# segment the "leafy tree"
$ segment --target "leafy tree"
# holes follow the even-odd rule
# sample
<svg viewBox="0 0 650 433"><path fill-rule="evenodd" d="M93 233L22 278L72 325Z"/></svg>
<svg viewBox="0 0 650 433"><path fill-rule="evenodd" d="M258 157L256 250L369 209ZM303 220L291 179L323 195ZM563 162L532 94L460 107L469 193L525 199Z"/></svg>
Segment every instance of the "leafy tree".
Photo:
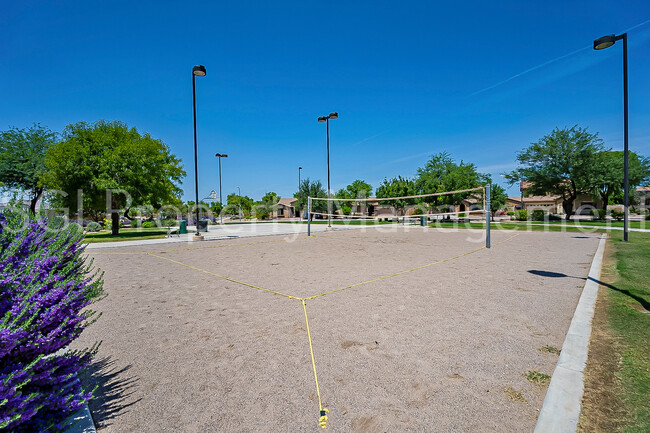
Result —
<svg viewBox="0 0 650 433"><path fill-rule="evenodd" d="M624 151L603 151L598 153L595 167L596 175L596 180L595 193L602 201L602 209L606 211L611 198L623 197L624 171ZM639 156L633 152L629 152L628 157L628 180L631 192L650 177L650 160Z"/></svg>
<svg viewBox="0 0 650 433"><path fill-rule="evenodd" d="M232 209L237 213L239 212L239 207L241 203L241 212L244 214L249 214L253 205L254 201L253 199L247 196L240 196L235 193L232 193L227 196L227 206Z"/></svg>
<svg viewBox="0 0 650 433"><path fill-rule="evenodd" d="M490 202L490 206L491 216L494 217L495 213L500 210L504 208L507 202L508 197L504 188L497 184L492 184L491 187Z"/></svg>
<svg viewBox="0 0 650 433"><path fill-rule="evenodd" d="M119 213L116 209L125 208L125 217L130 218L128 213L132 206L147 205L157 208L164 203L179 204L181 191L178 185L185 174L179 159L171 153L167 145L159 139L155 139L147 133L141 134L134 128L129 128L125 122L101 120L93 123L80 122L66 126L62 136L62 140L48 150L45 163L48 169L44 179L45 185L49 188L63 191L68 195L58 194L56 202L71 209L77 209L82 206L84 211L95 219L99 219L110 197L113 234L117 235L119 231ZM83 191L82 202L78 203L78 190ZM112 190L121 190L123 193L111 193Z"/></svg>
<svg viewBox="0 0 650 433"><path fill-rule="evenodd" d="M578 195L590 193L597 184L597 178L595 168L598 163L598 153L603 150L603 142L597 135L575 125L571 128L556 129L517 154L517 160L521 166L505 176L512 183L524 180L532 183L527 193L540 195L549 194L562 196L562 204L567 220L574 214L573 204Z"/></svg>
<svg viewBox="0 0 650 433"><path fill-rule="evenodd" d="M263 197L261 201L255 203L254 210L255 217L259 219L266 219L271 216L273 212L277 211L277 205L280 199L277 193L273 192L267 192Z"/></svg>
<svg viewBox="0 0 650 433"><path fill-rule="evenodd" d="M220 202L218 201L214 201L210 203L209 207L211 212L215 215L220 215L222 207Z"/></svg>
<svg viewBox="0 0 650 433"><path fill-rule="evenodd" d="M345 188L339 190L336 194L337 198L349 199L360 198L366 198L370 196L373 190L372 186L368 183L362 180L355 180Z"/></svg>
<svg viewBox="0 0 650 433"><path fill-rule="evenodd" d="M269 206L276 206L279 201L281 197L276 193L274 192L268 192L263 196L261 202Z"/></svg>
<svg viewBox="0 0 650 433"><path fill-rule="evenodd" d="M417 194L415 182L410 179L399 176L390 180L385 179L376 192L377 198L400 197L415 195ZM393 206L403 215L405 207L416 203L416 199L409 199L385 200L379 200L379 204Z"/></svg>
<svg viewBox="0 0 650 433"><path fill-rule="evenodd" d="M496 212L503 208L506 205L508 197L504 188L497 184L491 184L490 195L490 210L491 218L493 219ZM483 196L482 193L478 200L478 205L483 205ZM488 181L490 181L489 175L487 177Z"/></svg>
<svg viewBox="0 0 650 433"><path fill-rule="evenodd" d="M340 189L335 195L336 198L343 199L358 199L356 198L364 199L370 196L373 188L370 184L362 180L355 180L345 188ZM358 200L360 201L348 202L341 202L341 209L344 214L348 215L354 211L360 206L365 204L366 200Z"/></svg>
<svg viewBox="0 0 650 433"><path fill-rule="evenodd" d="M297 209L306 210L307 206L308 197L327 198L327 194L320 180L311 181L308 177L301 182L299 191L294 194L294 198L298 198ZM317 200L312 202L312 211L322 212L327 210L327 201Z"/></svg>
<svg viewBox="0 0 650 433"><path fill-rule="evenodd" d="M422 168L418 168L415 183L418 194L431 194L475 188L487 183L487 176L478 173L475 164L461 162L457 164L448 152L442 152L432 156ZM442 205L454 205L462 203L463 200L475 194L471 192L429 197L422 198L422 200L435 206Z"/></svg>
<svg viewBox="0 0 650 433"><path fill-rule="evenodd" d="M46 169L45 162L45 156L48 149L56 143L56 134L40 124L34 123L30 128L22 129L14 128L0 132L0 181L5 189L18 188L28 192L30 197L30 213L35 213L36 205L43 193L42 177Z"/></svg>

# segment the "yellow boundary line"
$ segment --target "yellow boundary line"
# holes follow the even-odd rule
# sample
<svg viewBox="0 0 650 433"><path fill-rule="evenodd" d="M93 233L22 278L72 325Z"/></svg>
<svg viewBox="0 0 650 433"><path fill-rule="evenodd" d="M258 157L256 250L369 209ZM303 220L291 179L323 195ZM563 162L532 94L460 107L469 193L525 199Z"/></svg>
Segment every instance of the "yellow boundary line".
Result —
<svg viewBox="0 0 650 433"><path fill-rule="evenodd" d="M290 300L297 297L290 295L280 292L258 286L240 281L205 270L188 264L155 254L151 253L147 255L169 261L176 264L201 272L235 283L262 291L289 298Z"/></svg>
<svg viewBox="0 0 650 433"><path fill-rule="evenodd" d="M487 247L483 246L474 250L467 252L448 258L440 260L413 268L388 275L365 281L357 283L309 297L305 298L305 300L309 300L313 299L356 287L391 278L415 271L438 264L442 263L475 253L486 248ZM513 238L520 235L520 233L494 244L495 245L508 241Z"/></svg>
<svg viewBox="0 0 650 433"><path fill-rule="evenodd" d="M157 252L138 252L128 253L124 252L104 253L102 254L125 254L146 255L158 258L228 281L258 290L281 296L290 299L296 299L301 301L305 319L310 352L319 406L319 418L318 423L323 429L327 428L328 417L329 409L323 407L320 391L313 347L306 306L306 301L331 294L358 286L364 285L398 276L452 260L478 252L487 248L483 247L451 257L381 277L358 283L309 297L303 298L268 289L214 273L182 262L158 255ZM175 251L181 251L211 248L226 247L224 246L199 247L164 251L159 253ZM508 238L494 244L495 246L508 241L522 234L518 233ZM253 242L238 245L249 245L253 244L277 242L278 240L273 241Z"/></svg>

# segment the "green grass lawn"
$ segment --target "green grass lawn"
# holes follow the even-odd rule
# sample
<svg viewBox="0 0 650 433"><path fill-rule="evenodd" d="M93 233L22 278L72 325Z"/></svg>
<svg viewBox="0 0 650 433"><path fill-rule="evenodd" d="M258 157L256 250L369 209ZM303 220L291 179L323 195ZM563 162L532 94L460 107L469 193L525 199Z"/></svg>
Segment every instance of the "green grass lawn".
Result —
<svg viewBox="0 0 650 433"><path fill-rule="evenodd" d="M94 233L86 233L84 236L84 242L88 243L109 242L115 242L131 240L157 239L164 238L167 234L167 228L143 228L139 229L131 228L123 228L119 230L119 235L115 236L112 235L110 230L105 230Z"/></svg>
<svg viewBox="0 0 650 433"><path fill-rule="evenodd" d="M624 432L650 432L650 345L648 341L650 337L650 233L629 233L629 242L622 242L622 232L612 233L610 242L614 250L617 275L607 282L609 286L607 290L608 302L608 319L610 328L621 344L619 349L622 362L618 374L623 390L623 399L629 412L630 424L624 428Z"/></svg>
<svg viewBox="0 0 650 433"><path fill-rule="evenodd" d="M624 221L572 221L551 221L547 222L539 221L531 221L530 224L541 225L539 224L560 225L567 225L600 226L606 226L624 228ZM650 221L629 221L629 228L639 228L650 229ZM504 221L505 224L525 224L528 222L512 221Z"/></svg>
<svg viewBox="0 0 650 433"><path fill-rule="evenodd" d="M592 229L582 228L574 226L551 225L527 224L522 223L518 224L506 223L499 223L491 222L491 230L505 230L524 231L528 230L532 231L575 232L603 232L612 231L607 229L607 227ZM483 222L460 223L452 222L436 222L429 224L429 227L436 228L477 229L485 229L485 223Z"/></svg>

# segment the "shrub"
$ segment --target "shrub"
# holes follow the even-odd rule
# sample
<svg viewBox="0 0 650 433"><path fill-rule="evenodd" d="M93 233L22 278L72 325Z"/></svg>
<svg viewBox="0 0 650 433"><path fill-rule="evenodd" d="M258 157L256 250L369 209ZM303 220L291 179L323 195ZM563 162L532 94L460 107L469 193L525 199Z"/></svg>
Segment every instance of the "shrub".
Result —
<svg viewBox="0 0 650 433"><path fill-rule="evenodd" d="M29 219L6 213L0 215L0 424L0 429L18 433L62 430L73 422L65 418L80 408L90 399L92 393L85 389L77 376L78 372L89 364L97 346L80 351L61 351L80 335L84 328L95 319L95 313L85 308L103 295L101 276L91 273L92 263L84 264L82 237L66 228L55 230L50 228L44 219Z"/></svg>
<svg viewBox="0 0 650 433"><path fill-rule="evenodd" d="M90 221L86 227L86 231L89 232L99 232L101 229L102 231L102 225L94 221Z"/></svg>
<svg viewBox="0 0 650 433"><path fill-rule="evenodd" d="M67 227L67 228L71 233L76 234L80 234L83 232L83 228L79 224L74 222L70 222Z"/></svg>
<svg viewBox="0 0 650 433"><path fill-rule="evenodd" d="M605 220L606 214L606 210L602 209L594 209L592 210L593 220Z"/></svg>
<svg viewBox="0 0 650 433"><path fill-rule="evenodd" d="M138 228L142 227L142 220L135 218L132 221L131 219L130 226L133 228Z"/></svg>
<svg viewBox="0 0 650 433"><path fill-rule="evenodd" d="M161 222L162 226L167 227L172 227L177 226L179 225L178 221L172 218L166 218L168 219L163 219Z"/></svg>
<svg viewBox="0 0 650 433"><path fill-rule="evenodd" d="M549 214L548 217L549 221L560 221L564 219L559 215L555 214Z"/></svg>
<svg viewBox="0 0 650 433"><path fill-rule="evenodd" d="M351 207L347 205L343 205L341 208L342 213L345 215L350 215L352 211Z"/></svg>
<svg viewBox="0 0 650 433"><path fill-rule="evenodd" d="M144 228L152 228L156 227L156 222L154 221L145 221L141 223L141 227Z"/></svg>
<svg viewBox="0 0 650 433"><path fill-rule="evenodd" d="M650 221L650 210L646 210L645 213L645 220L646 220Z"/></svg>
<svg viewBox="0 0 650 433"><path fill-rule="evenodd" d="M515 215L515 211L507 211L507 215L509 216L513 216Z"/></svg>
<svg viewBox="0 0 650 433"><path fill-rule="evenodd" d="M623 219L625 214L622 212L616 210L612 210L611 213L612 218L613 218L617 221L619 221Z"/></svg>
<svg viewBox="0 0 650 433"><path fill-rule="evenodd" d="M533 209L532 215L531 217L533 221L544 221L545 219L546 212L544 210L540 209L535 209L534 211Z"/></svg>
<svg viewBox="0 0 650 433"><path fill-rule="evenodd" d="M524 221L528 220L528 211L524 209L520 210L515 211L515 218L520 221Z"/></svg>

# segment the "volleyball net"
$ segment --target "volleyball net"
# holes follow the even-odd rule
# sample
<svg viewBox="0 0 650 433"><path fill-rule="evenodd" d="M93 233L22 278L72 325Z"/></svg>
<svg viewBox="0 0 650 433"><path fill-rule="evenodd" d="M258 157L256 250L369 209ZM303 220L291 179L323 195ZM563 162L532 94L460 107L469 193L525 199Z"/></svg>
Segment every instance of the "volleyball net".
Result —
<svg viewBox="0 0 650 433"><path fill-rule="evenodd" d="M484 220L486 225L486 244L489 249L490 211L490 184L478 187L466 189L414 195L391 197L375 197L341 198L309 197L307 209L308 221L308 236L311 232L311 219L317 219L347 223L357 221L367 224L372 224L392 222L398 224L425 225L430 221L452 220L457 221Z"/></svg>

